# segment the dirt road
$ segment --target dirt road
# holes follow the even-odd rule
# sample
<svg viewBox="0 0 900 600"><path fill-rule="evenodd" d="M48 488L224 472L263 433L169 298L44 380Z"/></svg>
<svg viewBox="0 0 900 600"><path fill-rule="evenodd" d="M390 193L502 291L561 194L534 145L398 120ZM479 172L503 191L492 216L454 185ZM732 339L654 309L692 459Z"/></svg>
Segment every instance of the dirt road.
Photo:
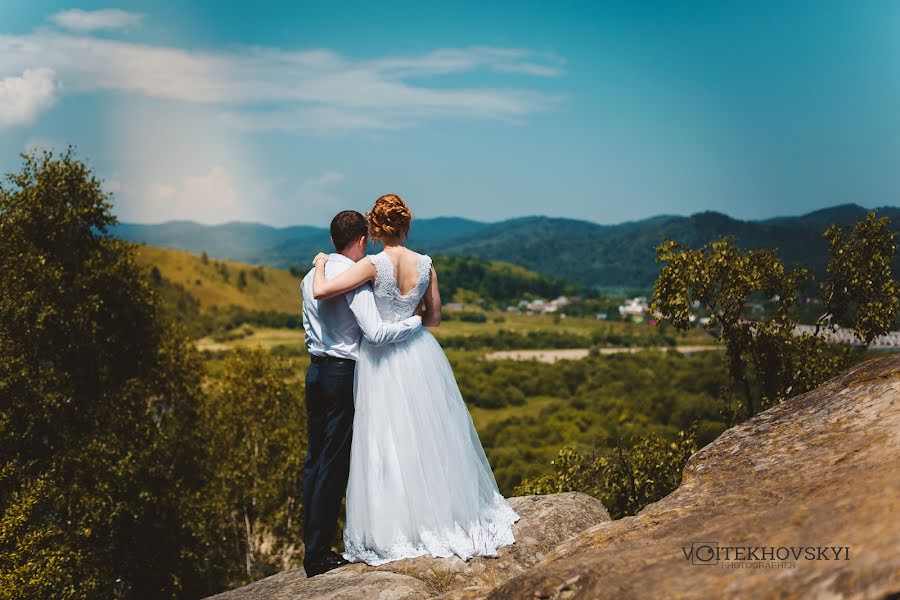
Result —
<svg viewBox="0 0 900 600"><path fill-rule="evenodd" d="M536 360L540 362L552 363L561 360L579 360L588 356L590 350L586 348L571 349L520 350L498 351L487 354L486 358L490 360ZM674 350L683 354L714 350L720 350L721 346L699 345L684 345L671 347L667 346L657 347L621 347L599 348L599 354L604 355L623 353L634 353L648 350L669 351Z"/></svg>

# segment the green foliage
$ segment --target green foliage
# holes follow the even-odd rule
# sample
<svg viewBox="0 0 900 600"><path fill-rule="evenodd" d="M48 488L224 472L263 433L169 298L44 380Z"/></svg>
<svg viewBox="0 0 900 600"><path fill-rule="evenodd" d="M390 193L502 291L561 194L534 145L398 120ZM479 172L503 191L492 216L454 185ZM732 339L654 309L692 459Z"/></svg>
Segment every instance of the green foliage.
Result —
<svg viewBox="0 0 900 600"><path fill-rule="evenodd" d="M245 324L239 326L227 329L221 329L217 330L210 336L213 341L221 343L243 339L252 335L255 331L249 326Z"/></svg>
<svg viewBox="0 0 900 600"><path fill-rule="evenodd" d="M635 514L647 505L660 499L674 490L680 483L683 469L689 457L697 451L696 430L693 428L679 432L676 441L669 441L658 435L652 434L640 437L628 448L618 445L614 449L600 448L588 454L583 454L569 447L562 448L553 463L553 473L524 481L514 490L517 495L560 493L570 491L577 491L589 494L600 499L614 519Z"/></svg>
<svg viewBox="0 0 900 600"><path fill-rule="evenodd" d="M192 558L202 550L190 526L197 483L193 461L197 446L196 428L200 365L196 353L184 336L170 327L159 311L157 297L137 262L131 245L104 235L115 220L99 183L70 150L57 158L48 152L23 155L22 171L9 176L0 190L0 270L5 274L0 299L0 598L171 597L209 592L210 571Z"/></svg>
<svg viewBox="0 0 900 600"><path fill-rule="evenodd" d="M514 264L488 261L471 256L439 256L434 256L434 265L439 277L442 296L461 302L472 303L479 298L484 305L503 306L527 296L552 297L584 291L584 288L573 286L561 279L544 276Z"/></svg>
<svg viewBox="0 0 900 600"><path fill-rule="evenodd" d="M827 315L837 322L852 326L862 340L868 344L876 337L888 331L895 322L900 305L897 286L892 275L892 263L896 253L896 234L890 230L890 218L877 218L873 211L849 231L835 226L830 227L824 234L829 246L828 276L822 286L822 294L828 311Z"/></svg>
<svg viewBox="0 0 900 600"><path fill-rule="evenodd" d="M215 307L204 313L206 332L221 331L229 331L239 327L248 325L260 327L291 329L302 329L302 315L269 310L249 310L235 305L222 309Z"/></svg>
<svg viewBox="0 0 900 600"><path fill-rule="evenodd" d="M488 408L497 408L510 405L522 405L526 397L545 395L571 395L582 379L577 372L580 368L572 363L554 365L543 363L523 363L511 361L495 361L466 359L458 362L454 361L454 370L464 399L471 405Z"/></svg>
<svg viewBox="0 0 900 600"><path fill-rule="evenodd" d="M227 264L216 260L213 264L214 264L216 270L219 274L223 281L227 283L230 281L230 271Z"/></svg>
<svg viewBox="0 0 900 600"><path fill-rule="evenodd" d="M255 310L233 305L222 308L215 305L203 311L196 297L182 286L163 277L156 277L152 268L150 274L150 281L161 299L162 308L167 318L181 324L193 339L211 335L218 341L237 339L244 336L239 333L249 326L290 329L302 329L302 316L275 310Z"/></svg>
<svg viewBox="0 0 900 600"><path fill-rule="evenodd" d="M900 300L890 271L895 251L894 237L887 219L877 219L872 212L848 233L832 226L826 233L830 255L826 278L821 285L825 311L814 333L797 335L797 303L801 289L809 287L814 275L804 268L787 269L773 250L740 251L731 239L723 239L694 250L668 240L657 248L658 260L665 263L654 288L653 310L658 311L679 330L688 329L694 304L710 314L709 328L726 346L732 384L725 393L731 418L736 421L753 416L757 411L791 396L810 390L848 366L851 359L850 349L829 346L823 332L840 321L851 321L859 337L867 342L886 332L896 320ZM771 310L761 321L751 321L743 316L744 305L755 298L770 298Z"/></svg>
<svg viewBox="0 0 900 600"><path fill-rule="evenodd" d="M231 567L228 576L230 586L242 584L280 571L298 562L301 550L297 541L302 539L302 465L306 449L305 410L298 386L289 382L296 375L290 362L259 349L239 351L225 358L221 372L214 380L202 406L200 426L204 436L211 480L205 496L212 500L215 517L208 525L222 540L218 547L223 563Z"/></svg>
<svg viewBox="0 0 900 600"><path fill-rule="evenodd" d="M487 318L484 312L468 311L464 311L453 315L453 318L458 318L460 321L478 323L483 323L487 322ZM448 315L451 313L447 313Z"/></svg>
<svg viewBox="0 0 900 600"><path fill-rule="evenodd" d="M722 353L713 351L686 355L670 352L647 351L632 354L598 355L578 361L562 361L552 364L505 361L480 361L467 354L458 357L451 354L451 360L464 398L474 407L472 411L483 444L502 492L508 495L524 479L547 474L547 465L560 448L567 445L587 453L590 449L615 448L619 440L632 441L652 433L671 439L697 421L697 438L700 445L708 444L726 428L721 415L720 389L729 381ZM503 404L498 408L490 402L492 397L507 398L502 394L516 388L524 397L523 405Z"/></svg>
<svg viewBox="0 0 900 600"><path fill-rule="evenodd" d="M161 303L161 308L167 319L175 322L182 326L192 338L201 337L214 329L215 325L209 318L202 314L199 303L194 295L187 291L184 287L165 278L161 274L156 266L151 268L149 280L151 285L159 296Z"/></svg>

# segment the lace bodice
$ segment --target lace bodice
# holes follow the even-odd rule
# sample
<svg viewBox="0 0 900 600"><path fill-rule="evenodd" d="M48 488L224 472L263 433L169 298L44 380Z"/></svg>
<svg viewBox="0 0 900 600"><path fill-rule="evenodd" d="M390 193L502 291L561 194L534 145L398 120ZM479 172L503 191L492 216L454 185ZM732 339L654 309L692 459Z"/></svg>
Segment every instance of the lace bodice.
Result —
<svg viewBox="0 0 900 600"><path fill-rule="evenodd" d="M369 257L376 270L376 277L374 285L374 293L376 304L382 319L388 322L395 322L409 317L413 315L430 283L430 275L432 260L428 255L418 255L418 280L416 286L407 294L401 294L394 273L394 267L386 252L382 252Z"/></svg>

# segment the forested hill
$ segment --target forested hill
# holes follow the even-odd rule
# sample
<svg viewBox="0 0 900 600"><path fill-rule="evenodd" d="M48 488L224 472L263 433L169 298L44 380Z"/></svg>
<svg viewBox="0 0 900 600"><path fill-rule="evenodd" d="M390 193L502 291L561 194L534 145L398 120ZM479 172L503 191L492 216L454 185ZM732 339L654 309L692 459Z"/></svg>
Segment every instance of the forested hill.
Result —
<svg viewBox="0 0 900 600"><path fill-rule="evenodd" d="M138 248L138 257L143 266L149 270L151 280L162 295L164 305L175 319L183 323L194 336L205 335L221 326L249 321L275 326L299 327L300 304L299 281L309 268L286 270L217 259L182 251L143 245ZM435 266L439 273L441 292L445 303L460 299L487 307L502 308L527 296L554 297L581 291L559 279L547 277L516 265L471 257L435 256Z"/></svg>
<svg viewBox="0 0 900 600"><path fill-rule="evenodd" d="M821 271L827 254L822 232L832 223L846 225L861 219L868 210L853 204L846 204L795 217L779 217L761 221L742 221L714 211L687 216L662 216L614 225L603 225L571 219L540 217L527 217L492 223L483 223L460 218L421 219L414 221L410 242L411 247L430 254L469 255L521 265L550 277L564 279L581 285L649 287L656 278L655 247L665 238L696 246L726 235L734 236L742 248L778 248L788 265L801 264ZM257 224L237 223L209 226L188 222L170 222L157 225L119 224L115 230L120 237L157 246L183 249L197 253L207 251L211 256L283 268L306 264L317 251L330 249L327 229L305 226L277 228ZM900 226L900 207L877 208L879 215L895 218L895 227Z"/></svg>

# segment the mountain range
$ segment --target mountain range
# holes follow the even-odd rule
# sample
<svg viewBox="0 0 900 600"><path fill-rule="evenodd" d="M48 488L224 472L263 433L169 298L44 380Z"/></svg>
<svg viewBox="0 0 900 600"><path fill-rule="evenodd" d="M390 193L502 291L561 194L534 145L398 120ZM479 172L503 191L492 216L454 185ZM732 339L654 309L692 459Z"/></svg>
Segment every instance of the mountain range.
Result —
<svg viewBox="0 0 900 600"><path fill-rule="evenodd" d="M869 210L854 204L845 204L802 215L754 221L739 220L717 212L703 212L688 216L664 215L613 225L603 225L581 220L535 216L488 223L455 217L420 219L413 222L409 243L411 248L431 254L467 255L519 264L548 276L559 277L580 285L610 287L650 287L658 274L659 266L655 261L655 247L668 238L695 247L725 236L733 236L741 248L777 248L788 265L805 265L821 273L827 260L827 247L821 233L831 224L849 225L863 218ZM331 250L327 227L300 226L278 228L260 224L235 222L212 226L186 221L174 221L154 225L119 223L112 232L122 238L151 245L208 254L214 257L282 268L307 265L316 252ZM891 217L894 229L900 229L900 207L875 208L879 216Z"/></svg>

